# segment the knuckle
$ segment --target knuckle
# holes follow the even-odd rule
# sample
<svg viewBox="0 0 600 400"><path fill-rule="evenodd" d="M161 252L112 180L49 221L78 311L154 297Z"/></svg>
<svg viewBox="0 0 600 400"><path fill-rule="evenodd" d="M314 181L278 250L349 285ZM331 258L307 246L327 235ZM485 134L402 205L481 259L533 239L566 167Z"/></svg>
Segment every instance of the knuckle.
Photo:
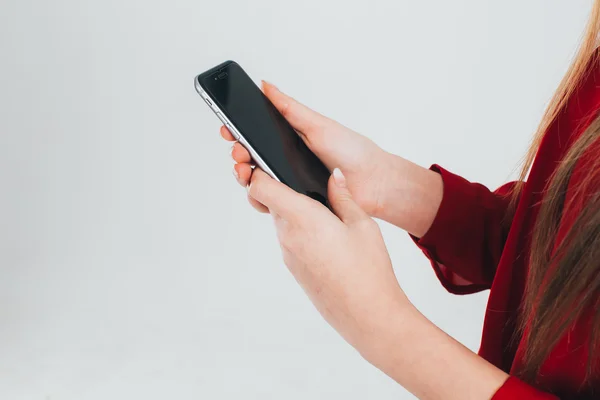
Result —
<svg viewBox="0 0 600 400"><path fill-rule="evenodd" d="M366 232L372 233L378 231L379 231L379 227L375 221L371 218L365 216L364 218L361 218L357 220L355 224L357 228L358 228Z"/></svg>
<svg viewBox="0 0 600 400"><path fill-rule="evenodd" d="M289 235L282 234L281 236L280 234L279 240L281 247L286 251L292 253L294 252L293 244L289 237Z"/></svg>
<svg viewBox="0 0 600 400"><path fill-rule="evenodd" d="M286 226L284 232L284 242L287 249L293 253L297 253L301 252L304 247L309 239L306 235L307 231L305 227L301 226L296 223L286 221Z"/></svg>
<svg viewBox="0 0 600 400"><path fill-rule="evenodd" d="M281 247L286 251L290 253L295 253L296 251L296 241L293 236L290 232L283 232L279 235L279 239Z"/></svg>
<svg viewBox="0 0 600 400"><path fill-rule="evenodd" d="M286 101L281 108L280 112L286 119L291 115L293 114L293 103L289 101Z"/></svg>

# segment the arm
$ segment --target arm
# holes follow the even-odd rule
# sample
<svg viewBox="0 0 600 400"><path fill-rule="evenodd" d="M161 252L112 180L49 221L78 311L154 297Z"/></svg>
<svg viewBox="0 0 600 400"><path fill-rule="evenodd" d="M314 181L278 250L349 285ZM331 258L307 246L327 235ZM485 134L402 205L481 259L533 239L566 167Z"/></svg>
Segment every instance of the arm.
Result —
<svg viewBox="0 0 600 400"><path fill-rule="evenodd" d="M413 307L398 284L378 226L354 201L346 185L345 176L336 168L329 183L328 194L335 216L320 204L294 191L270 178L260 170L254 172L248 195L267 208L273 216L285 263L323 317L366 359L421 399L467 400L482 399L506 400L510 399L549 400L555 398L521 382L476 355L440 330Z"/></svg>
<svg viewBox="0 0 600 400"><path fill-rule="evenodd" d="M367 360L384 372L420 399L490 399L507 379L508 375L472 352L437 328L413 307L406 305L403 310L381 325L366 343L361 344L362 354ZM377 343L377 347L373 349L373 343Z"/></svg>
<svg viewBox="0 0 600 400"><path fill-rule="evenodd" d="M373 335L359 346L362 356L420 399L475 400L487 399L502 400L514 399L533 400L558 400L555 396L540 391L512 377L478 356L439 329L413 307L405 304L402 311L394 314L391 318L378 324L378 329L373 330Z"/></svg>

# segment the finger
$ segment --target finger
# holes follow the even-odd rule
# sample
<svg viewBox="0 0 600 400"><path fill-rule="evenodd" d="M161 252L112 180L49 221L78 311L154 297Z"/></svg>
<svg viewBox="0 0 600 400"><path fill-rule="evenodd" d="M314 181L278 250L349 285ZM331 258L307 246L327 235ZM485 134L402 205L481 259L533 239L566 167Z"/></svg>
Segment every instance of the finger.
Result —
<svg viewBox="0 0 600 400"><path fill-rule="evenodd" d="M291 125L295 129L305 135L309 135L317 131L321 131L333 121L316 112L293 99L282 92L273 85L265 81L261 81L264 93Z"/></svg>
<svg viewBox="0 0 600 400"><path fill-rule="evenodd" d="M248 190L250 196L265 206L271 211L286 219L293 219L296 215L301 214L307 205L307 202L312 200L296 192L292 189L282 183L277 181L257 167L253 172Z"/></svg>
<svg viewBox="0 0 600 400"><path fill-rule="evenodd" d="M345 224L349 225L369 218L367 214L356 203L352 197L350 192L347 187L346 180L344 176L339 168L335 168L329 180L328 187L328 193L329 201L335 213Z"/></svg>
<svg viewBox="0 0 600 400"><path fill-rule="evenodd" d="M236 179L241 186L247 187L247 185L250 180L251 175L253 171L249 164L235 164L233 170L233 174ZM249 196L247 196L249 202L251 206L259 212L264 213L269 213L269 210L263 205Z"/></svg>
<svg viewBox="0 0 600 400"><path fill-rule="evenodd" d="M220 129L220 134L224 140L225 139L227 141L234 141L236 140L229 130L223 125Z"/></svg>
<svg viewBox="0 0 600 400"><path fill-rule="evenodd" d="M261 213L269 213L269 209L254 199L252 197L248 196L248 200L251 206L256 210Z"/></svg>
<svg viewBox="0 0 600 400"><path fill-rule="evenodd" d="M251 161L251 157L249 153L240 143L236 142L232 147L231 154L232 158L238 163L250 163Z"/></svg>
<svg viewBox="0 0 600 400"><path fill-rule="evenodd" d="M233 166L233 172L234 176L239 184L244 187L248 186L250 181L253 170L250 164L246 163L240 163Z"/></svg>

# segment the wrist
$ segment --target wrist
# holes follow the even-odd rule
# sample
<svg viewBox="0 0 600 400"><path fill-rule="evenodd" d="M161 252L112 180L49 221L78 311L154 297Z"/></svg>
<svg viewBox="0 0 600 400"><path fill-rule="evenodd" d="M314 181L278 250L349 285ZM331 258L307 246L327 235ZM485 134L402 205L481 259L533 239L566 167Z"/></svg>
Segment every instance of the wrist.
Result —
<svg viewBox="0 0 600 400"><path fill-rule="evenodd" d="M377 207L373 216L393 224L418 237L422 237L430 227L436 215L443 196L443 182L439 174L393 154L387 153L385 166L386 171L382 175L382 183Z"/></svg>

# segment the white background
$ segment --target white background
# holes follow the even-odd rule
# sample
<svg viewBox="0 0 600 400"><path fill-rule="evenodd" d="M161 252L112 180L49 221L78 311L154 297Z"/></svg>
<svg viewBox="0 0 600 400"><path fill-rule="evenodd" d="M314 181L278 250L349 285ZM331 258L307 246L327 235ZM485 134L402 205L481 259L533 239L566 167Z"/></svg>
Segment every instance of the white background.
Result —
<svg viewBox="0 0 600 400"><path fill-rule="evenodd" d="M136 1L132 0L76 1L1 0L0 17L0 399L86 400L91 399L410 399L407 392L362 359L317 314L282 263L270 218L253 212L231 174L229 146L218 137L220 124L193 90L193 76L229 58L238 61L255 80L268 79L303 102L374 139L381 146L426 166L435 161L464 177L495 187L507 180L525 150L544 107L566 69L586 20L590 0L282 1ZM400 282L411 299L431 320L473 350L478 349L487 294L454 297L443 291L425 259L400 229L381 224Z"/></svg>

